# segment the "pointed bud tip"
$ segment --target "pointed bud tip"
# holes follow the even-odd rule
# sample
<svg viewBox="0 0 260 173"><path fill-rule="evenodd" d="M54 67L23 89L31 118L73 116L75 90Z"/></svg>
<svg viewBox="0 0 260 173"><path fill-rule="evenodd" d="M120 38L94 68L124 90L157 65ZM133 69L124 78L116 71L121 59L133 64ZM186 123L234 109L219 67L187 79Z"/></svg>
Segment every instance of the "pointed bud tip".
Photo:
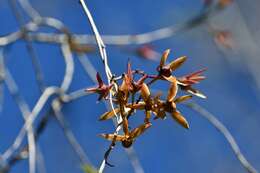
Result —
<svg viewBox="0 0 260 173"><path fill-rule="evenodd" d="M84 91L90 93L94 93L95 92L97 88L87 88L85 89L84 90Z"/></svg>
<svg viewBox="0 0 260 173"><path fill-rule="evenodd" d="M164 52L165 54L169 54L171 50L170 49L166 49Z"/></svg>
<svg viewBox="0 0 260 173"><path fill-rule="evenodd" d="M197 93L197 95L195 95L203 99L207 99L207 96L201 93Z"/></svg>
<svg viewBox="0 0 260 173"><path fill-rule="evenodd" d="M145 124L145 127L148 128L153 125L149 122Z"/></svg>
<svg viewBox="0 0 260 173"><path fill-rule="evenodd" d="M105 138L106 135L103 133L102 134L98 134L99 137L101 137Z"/></svg>
<svg viewBox="0 0 260 173"><path fill-rule="evenodd" d="M102 116L97 120L99 121L103 121L108 119L111 118L106 116L108 115L104 115Z"/></svg>
<svg viewBox="0 0 260 173"><path fill-rule="evenodd" d="M185 60L186 62L187 56L182 56L181 58Z"/></svg>
<svg viewBox="0 0 260 173"><path fill-rule="evenodd" d="M178 63L182 63L186 61L187 60L187 56L182 56L176 59L180 62Z"/></svg>
<svg viewBox="0 0 260 173"><path fill-rule="evenodd" d="M188 123L187 122L184 126L185 129L186 127L187 131L190 127Z"/></svg>

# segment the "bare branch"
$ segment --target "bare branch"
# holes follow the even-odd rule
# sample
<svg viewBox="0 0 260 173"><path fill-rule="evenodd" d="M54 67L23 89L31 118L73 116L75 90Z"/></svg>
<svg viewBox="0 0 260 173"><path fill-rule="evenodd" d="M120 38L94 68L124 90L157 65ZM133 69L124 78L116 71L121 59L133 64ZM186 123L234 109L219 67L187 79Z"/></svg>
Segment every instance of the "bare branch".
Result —
<svg viewBox="0 0 260 173"><path fill-rule="evenodd" d="M163 39L171 37L177 34L193 28L202 24L210 17L216 14L224 9L219 7L218 3L213 3L215 2L211 1L207 6L204 6L200 13L188 20L184 22L179 24L161 28L156 30L144 33L138 34L114 35L102 35L103 41L108 45L119 45L140 44L144 44ZM64 34L56 34L40 33L29 35L30 40L35 40L43 42L60 43L64 38ZM6 45L12 43L18 39L22 39L22 31L18 31L5 36L0 38L0 46ZM76 41L82 44L95 44L95 36L91 35L82 35L72 34ZM30 31L34 31L39 27L34 23L40 24L42 19L37 18L36 22L26 24L24 28L28 29ZM22 1L29 1L25 0L19 0ZM28 13L28 8L26 8ZM32 14L29 16L33 16Z"/></svg>
<svg viewBox="0 0 260 173"><path fill-rule="evenodd" d="M28 0L18 0L20 3L22 7L25 11L32 19L36 21L38 18L41 18L40 14L32 7Z"/></svg>
<svg viewBox="0 0 260 173"><path fill-rule="evenodd" d="M129 147L131 148L126 148L125 151L127 152L128 156L131 161L132 166L134 169L135 173L144 173L144 170L138 159L137 155L134 149L132 148L134 147Z"/></svg>
<svg viewBox="0 0 260 173"><path fill-rule="evenodd" d="M47 87L37 102L34 108L27 118L25 123L21 129L19 133L11 146L6 150L2 156L3 161L4 160L7 160L17 149L21 144L25 135L26 135L26 132L32 125L37 116L42 109L45 104L49 98L51 96L54 94L61 94L61 90L59 88L55 87Z"/></svg>
<svg viewBox="0 0 260 173"><path fill-rule="evenodd" d="M219 121L215 116L199 105L195 103L191 103L187 104L184 104L188 107L197 112L211 124L223 135L229 144L233 151L235 155L238 159L243 167L250 173L257 173L258 171L250 164L242 153L239 147L234 138L229 131L222 122Z"/></svg>
<svg viewBox="0 0 260 173"><path fill-rule="evenodd" d="M80 54L76 57L78 57L80 61L82 66L87 74L88 74L94 83L96 83L96 80L95 75L97 72L96 70L86 55ZM136 155L133 147L130 148L125 150L128 155L132 165L136 173L140 173L143 169L139 160L138 159L137 155ZM79 98L86 95L87 93L83 90L85 89L82 89L78 90L68 94L66 97L68 96L68 98L66 98L67 101L71 101ZM108 164L107 161L108 157L110 153L113 149L115 144L112 142L105 154L104 159L101 164L99 170L104 170L106 164ZM118 126L115 133L117 133L120 131L121 127L122 126ZM116 128L118 123L115 120L114 123L114 124ZM106 106L109 111L109 107L107 104Z"/></svg>
<svg viewBox="0 0 260 173"><path fill-rule="evenodd" d="M14 11L20 24L19 30L4 36L0 37L0 46L5 46L13 43L20 39L25 39L28 51L31 56L38 84L43 92L31 113L24 100L20 98L19 93L10 73L1 69L2 62L0 62L0 86L6 74L6 82L9 87L9 91L17 101L23 115L27 115L25 122L14 142L1 157L3 165L10 156L17 157L13 154L20 146L26 133L28 134L29 157L30 163L30 173L34 172L35 168L33 167L35 159L35 143L32 128L34 121L43 108L50 96L55 94L59 95L52 101L52 106L49 112L53 111L58 122L63 130L65 135L76 153L79 157L82 164L90 162L68 125L61 109L64 103L68 103L76 99L78 99L88 94L81 89L71 93L67 93L71 83L74 72L74 63L69 41L70 37L80 44L84 44L89 43L93 44L97 43L102 61L104 64L108 85L111 81L112 75L108 62L106 48L105 44L116 45L143 44L171 37L178 33L186 31L204 23L211 16L222 10L217 4L212 1L208 4L204 6L200 13L189 20L181 24L158 29L147 33L133 35L129 34L123 35L105 35L101 37L90 12L84 0L80 0L81 4L88 19L94 35L80 35L71 33L60 20L48 17L41 17L38 11L34 9L28 0L18 0L21 6L32 21L23 25L16 8ZM32 43L34 41L53 43L61 45L62 56L64 56L66 68L63 81L60 87L48 87L44 90L45 86L42 75ZM224 125L211 114L196 104L188 105L188 106L198 112L217 128L225 137L228 141L237 157L243 166L251 173L258 173L243 156L234 139ZM126 151L136 173L143 173L144 171L132 147ZM95 81L95 77L93 77L93 72L95 75L95 69L89 60L80 54L79 60L90 77ZM41 26L46 26L56 28L59 33L46 33L34 32L39 30ZM105 167L108 155L114 147L113 142L99 168L99 172L102 173ZM121 124L122 119L117 114L114 123L116 128L115 133L118 134L122 127ZM28 158L27 145L26 149L17 154L19 159ZM108 109L114 110L112 99L112 94L110 91L109 96L109 103L106 105ZM45 121L42 118L44 128L49 120ZM36 139L41 132L37 130L35 136ZM117 91L117 86L114 84L114 90Z"/></svg>
<svg viewBox="0 0 260 173"><path fill-rule="evenodd" d="M48 173L46 171L44 158L42 153L40 149L38 148L40 148L38 145L37 150L37 160L36 158L38 168L38 172L41 173Z"/></svg>
<svg viewBox="0 0 260 173"><path fill-rule="evenodd" d="M9 91L14 99L18 105L25 121L29 118L29 114L31 114L29 107L23 98L20 96L17 85L16 84L7 68L5 68L5 72L6 76L5 77L5 81L9 90ZM33 126L29 126L27 131L28 135L28 139L29 161L30 173L34 173L36 169L36 146L34 137Z"/></svg>
<svg viewBox="0 0 260 173"><path fill-rule="evenodd" d="M10 93L17 104L20 110L25 121L27 121L29 114L31 113L28 105L26 102L19 93L18 87L17 86L13 78L8 69L4 67L5 79L6 80L4 80ZM29 165L30 173L34 173L36 169L35 165L36 161L36 146L34 136L33 126L29 126L27 130L28 134L27 136L29 149ZM0 55L2 58L0 59L4 59L4 58L3 54ZM7 159L5 158L3 157L3 159ZM4 63L3 64L4 66Z"/></svg>
<svg viewBox="0 0 260 173"><path fill-rule="evenodd" d="M80 144L78 142L72 131L70 129L68 125L68 124L64 118L62 111L61 113L62 104L60 101L60 99L56 99L52 101L52 107L54 111L55 116L61 127L70 144L75 152L79 157L82 165L84 165L88 163L91 163Z"/></svg>
<svg viewBox="0 0 260 173"><path fill-rule="evenodd" d="M30 56L32 62L33 68L35 72L36 76L36 80L42 92L45 87L45 85L43 81L43 76L42 72L38 59L36 52L33 46L32 41L28 39L27 35L27 31L25 30L23 35L25 39L26 43L26 48ZM16 8L15 0L12 0L8 1L16 19L19 25L20 29L20 30L24 30L23 25L23 19L19 12L18 11L17 6Z"/></svg>
<svg viewBox="0 0 260 173"><path fill-rule="evenodd" d="M4 100L4 89L3 91L4 85L4 79L5 75L4 66L4 61L3 50L4 49L0 48L0 113L2 112Z"/></svg>

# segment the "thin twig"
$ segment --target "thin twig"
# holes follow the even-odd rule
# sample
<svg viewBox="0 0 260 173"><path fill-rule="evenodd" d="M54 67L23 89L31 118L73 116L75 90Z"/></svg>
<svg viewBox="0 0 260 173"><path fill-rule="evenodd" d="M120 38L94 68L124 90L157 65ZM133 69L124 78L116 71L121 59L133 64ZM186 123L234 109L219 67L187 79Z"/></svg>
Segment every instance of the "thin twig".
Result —
<svg viewBox="0 0 260 173"><path fill-rule="evenodd" d="M19 12L18 11L17 6L16 8L15 0L11 0L9 1L8 1L16 19L20 28L22 28L19 30L24 30L24 36L26 43L26 48L30 56L29 56L31 59L34 71L35 71L36 79L36 80L41 91L43 91L45 87L45 85L43 79L43 74L41 69L40 64L38 60L37 54L33 46L32 41L28 39L27 33L25 29L23 27L23 19Z"/></svg>
<svg viewBox="0 0 260 173"><path fill-rule="evenodd" d="M72 55L68 47L68 46L65 45L67 44L63 44L62 51L65 58L65 63L66 61L67 66L72 66L73 67L68 68L66 68L66 75L65 75L63 84L61 88L62 91L67 90L69 85L70 85L72 76L73 74L73 68L74 64L73 66L73 61L71 61L72 59ZM43 124L40 124L40 126L38 130L37 131L37 137L41 132L43 127L45 127L47 122L49 121L47 120L48 121L43 121ZM66 97L70 99L71 100L75 99L74 98L70 98L69 96ZM19 160L20 159L14 159L15 162ZM20 158L19 155L16 155L19 157L14 157L16 158ZM78 95L77 97L79 97ZM44 120L43 118L42 120ZM66 136L68 136L67 134ZM83 151L82 149L81 151ZM62 97L63 99L63 96ZM71 140L71 137L70 138Z"/></svg>
<svg viewBox="0 0 260 173"><path fill-rule="evenodd" d="M200 13L194 16L190 19L180 24L162 28L152 31L140 34L136 34L132 35L128 34L124 35L102 35L102 38L106 44L111 45L119 45L140 44L144 44L163 39L171 37L181 32L191 29L204 23L205 20L221 11L226 8L220 8L217 2L211 1L208 5L203 7ZM29 35L30 39L31 39L43 42L60 43L64 38L64 34L57 34L39 33L37 34ZM18 39L22 38L22 31L17 31L0 38L0 47L11 43ZM95 38L93 38L93 35L82 35L72 34L76 41L82 44L95 44ZM33 23L29 23L24 27L30 30L34 30L38 27ZM22 1L28 1L26 0L19 0ZM26 9L30 11L28 7ZM35 20L38 22L40 20Z"/></svg>
<svg viewBox="0 0 260 173"><path fill-rule="evenodd" d="M97 72L96 70L86 55L80 54L79 53L77 57L78 57L80 61L82 66L86 73L90 76L91 80L95 83L97 83L95 76L95 75ZM129 157L130 161L133 166L136 173L140 173L142 171L144 172L140 162L135 152L133 147L132 146L129 150L125 150ZM111 142L111 144L108 148L105 154L104 159L101 164L99 170L104 170L106 164L110 165L112 165L107 162L108 157L110 153L113 149L115 145L114 142ZM79 89L81 90L75 91L67 95L70 99L67 100L73 99L77 99L79 97L86 95L86 92L84 92L84 89ZM121 128L121 126L117 126L120 128L117 128L115 133L118 133ZM114 123L114 124L116 128L118 123L115 120ZM106 104L107 109L109 109L109 108Z"/></svg>
<svg viewBox="0 0 260 173"><path fill-rule="evenodd" d="M0 168L0 173L7 173L11 167L15 165L18 162L27 158L24 156L29 156L25 154L27 152L28 148L28 144L27 144L16 154L15 155L11 155L8 161L4 160L1 160L1 164L2 164ZM52 114L49 110L41 119L39 123L36 128L35 133L35 141L38 141L39 138L42 133L47 126L47 125L50 121L51 114ZM38 152L37 156L41 157ZM41 148L37 147L38 151ZM43 164L42 166L44 166ZM41 169L40 167L39 169ZM1 158L2 156L0 158Z"/></svg>
<svg viewBox="0 0 260 173"><path fill-rule="evenodd" d="M69 33L65 33L66 28L61 21L53 18L43 18L31 5L28 0L19 0L20 4L33 21L28 24L24 25L24 29L21 29L6 36L0 38L0 46L4 46L14 42L20 39L35 41L40 41L54 43L58 43L62 45L61 49L65 58L66 70L63 82L61 87L50 87L45 90L38 101L30 115L31 118L26 121L20 133L25 133L33 123L39 112L41 111L47 100L52 94L58 94L58 99L68 102L81 97L85 95L82 90L76 91L69 94L65 93L71 83L74 69L74 65L70 48L67 42ZM110 44L141 44L161 39L170 37L180 32L197 26L203 22L214 10L219 12L219 8L208 8L201 11L203 12L191 20L180 25L167 27L154 31L143 34L134 35L112 36L103 36L101 37L96 27L92 17L84 1L85 0L80 0L87 15L95 36L95 40L92 35L85 35L83 38L79 35L71 34L70 36L75 38L81 43L88 42L94 43L94 41L98 42L99 52L105 66L105 70L108 82L109 83L112 76L111 70L108 65L106 50L102 38L103 38L105 43ZM59 31L63 32L65 34L59 34L35 33L31 34L30 31L37 31L39 27L45 25L56 28ZM20 146L23 137L19 134L11 148L12 149L11 154ZM56 116L64 118L61 111L61 105L59 110L56 109ZM102 173L105 166L106 160L103 160L100 169ZM110 106L113 110L113 105L110 92ZM66 128L66 122L64 127L64 121L59 122L65 130ZM75 152L81 152L77 149L81 146L75 148ZM116 124L119 124L120 119L117 119ZM6 152L3 156L8 155L8 149ZM116 129L116 134L120 129L120 127ZM68 139L71 139L71 135L68 135ZM23 37L25 33L27 37ZM77 146L73 142L72 145ZM138 169L140 173L142 170ZM135 164L134 168L137 167Z"/></svg>
<svg viewBox="0 0 260 173"><path fill-rule="evenodd" d="M4 57L3 55L4 53L2 48L0 48L0 113L2 112L4 101L4 80L5 76L4 65Z"/></svg>
<svg viewBox="0 0 260 173"><path fill-rule="evenodd" d="M240 162L243 167L250 173L258 173L258 171L250 164L242 153L239 147L234 138L229 131L222 122L217 119L213 114L209 112L205 109L199 105L195 103L187 103L189 104L184 104L188 107L197 112L211 124L223 135L231 147L233 152Z"/></svg>
<svg viewBox="0 0 260 173"><path fill-rule="evenodd" d="M56 118L64 131L64 132L66 136L73 148L76 153L78 154L82 164L83 165L90 162L82 148L79 144L71 131L66 124L65 120L61 112L61 103L57 108L57 103L60 99L59 97L52 102L52 108L51 108L54 112ZM62 44L62 52L65 58L66 63L70 68L66 68L66 73L70 74L72 75L67 75L67 79L63 79L65 80L63 81L69 81L67 83L71 83L69 80L73 79L72 78L74 65L72 60L71 62L72 56L72 54L68 45L63 43L68 41L66 39ZM29 16L34 20L41 20L43 19L40 15L31 5L27 0L20 0L20 2L22 6ZM45 22L51 25L55 24L56 28L64 32L64 28L63 24L59 24L60 22L53 20L48 19L47 21L51 21L52 24L49 23L51 22ZM65 84L66 83L67 82L63 82L65 83L61 87L61 89L66 90L68 89L68 85ZM30 11L34 11L31 14ZM57 24L54 23L58 23L58 28L57 25Z"/></svg>
<svg viewBox="0 0 260 173"><path fill-rule="evenodd" d="M129 158L129 160L131 160L132 167L134 168L134 172L137 173L144 173L144 170L138 159L137 155L134 149L132 148L134 147L129 147L131 148L126 148L125 151L126 151Z"/></svg>
<svg viewBox="0 0 260 173"><path fill-rule="evenodd" d="M41 173L48 173L46 171L45 162L44 158L39 146L37 146L37 157L36 161L37 161L38 172Z"/></svg>
<svg viewBox="0 0 260 173"><path fill-rule="evenodd" d="M55 94L61 94L61 92L60 88L54 87L47 87L37 102L32 111L29 115L20 131L19 132L16 138L11 146L6 150L2 156L3 161L4 160L7 160L17 149L21 144L26 134L26 132L32 125L37 116L44 106L50 97Z"/></svg>
<svg viewBox="0 0 260 173"><path fill-rule="evenodd" d="M110 82L112 77L112 73L108 64L106 49L106 47L99 33L92 16L87 6L87 5L84 0L80 0L80 2L87 17L91 26L91 28L94 34L99 50L100 55L103 63L104 63L106 75L107 77L108 85L110 85ZM114 108L112 100L112 95L110 90L109 96L109 100L111 108L114 112ZM119 117L116 113L117 121L121 120L120 119ZM116 90L117 90L116 85L114 85Z"/></svg>
<svg viewBox="0 0 260 173"><path fill-rule="evenodd" d="M1 167L0 172L2 173L6 173L9 169L12 166L19 161L25 159L24 154L25 152L28 148L27 144L20 152L15 155L11 155L13 156L8 160L8 163L4 163L4 160L1 160ZM54 112L53 113L53 109L49 109L46 114L42 117L36 129L35 134L35 140L37 141L45 128L47 127L47 125L50 121L52 116L51 116ZM65 95L62 97L63 101L67 104L82 97L86 96L86 93L83 88ZM84 155L86 155L85 152ZM0 159L2 159L1 157ZM88 163L90 163L89 161Z"/></svg>
<svg viewBox="0 0 260 173"><path fill-rule="evenodd" d="M36 80L39 86L41 91L43 91L45 87L45 85L43 81L43 76L41 70L36 52L34 49L32 42L28 39L26 30L24 33L24 37L26 42L26 48L30 56L32 63L36 76ZM36 152L36 146L34 136L33 128L31 127L28 132L28 143L29 145L28 149L29 153L29 167L30 173L34 173L36 170L36 157L37 159ZM17 93L13 95L16 96L16 95L21 99L16 99L19 106L19 102L24 103L26 112L21 111L26 122L26 120L27 116L30 112L29 108L23 98L19 96L18 88L13 80L11 80L11 75L9 75L10 81L9 90L11 94L12 92L10 89L12 89L11 83L13 86L14 91ZM16 6L15 0L9 0L9 4L21 30L25 30L23 28L23 21L22 17L18 11L18 10Z"/></svg>
<svg viewBox="0 0 260 173"><path fill-rule="evenodd" d="M60 101L60 99L56 99L52 101L52 107L54 111L55 116L61 127L70 144L75 152L79 157L81 164L84 165L88 163L90 164L91 163L89 159L85 153L85 152L81 146L78 142L72 131L70 129L67 122L66 121L62 112L61 113L62 104Z"/></svg>
<svg viewBox="0 0 260 173"><path fill-rule="evenodd" d="M3 154L3 158L5 158L5 160L10 157L10 156L20 145L22 141L25 134L25 130L28 130L28 126L30 126L33 122L43 107L50 96L54 94L64 94L64 93L69 87L72 80L72 78L74 70L74 63L73 58L68 45L67 44L63 44L61 48L64 55L65 62L66 66L64 78L63 80L60 88L56 87L49 87L45 89L42 95L39 99L32 112L21 130L15 140L15 141L9 149Z"/></svg>
<svg viewBox="0 0 260 173"><path fill-rule="evenodd" d="M37 19L41 18L41 17L38 11L33 8L31 4L30 4L28 0L18 0L20 3L22 7L31 18L36 21Z"/></svg>
<svg viewBox="0 0 260 173"><path fill-rule="evenodd" d="M18 87L17 86L11 74L7 68L5 68L5 82L10 93L16 102L20 110L25 121L26 122L29 117L29 116L31 113L31 112L28 105L19 93ZM36 143L34 137L34 135L33 126L30 126L27 131L28 144L29 158L29 171L30 173L34 173L36 170Z"/></svg>
<svg viewBox="0 0 260 173"><path fill-rule="evenodd" d="M5 76L4 80L11 95L17 104L20 110L25 121L27 120L30 113L31 113L28 105L21 95L19 94L19 90L12 76L7 67L4 66L4 56L2 51L1 53L1 58L3 61L3 65ZM27 137L28 141L29 159L29 169L30 173L34 173L36 169L36 146L34 136L33 126L30 126L27 131L28 132Z"/></svg>
<svg viewBox="0 0 260 173"><path fill-rule="evenodd" d="M96 40L99 50L99 52L105 67L106 76L107 76L108 85L110 85L110 81L112 77L112 74L110 69L107 63L107 55L106 51L105 46L99 33L96 27L95 23L89 10L87 6L87 5L84 0L80 0L80 2L82 6L85 13L86 14L90 24ZM118 125L121 121L121 118L117 115L114 109L112 98L112 94L110 90L109 95L109 101L111 109L113 110L116 116L117 122ZM102 163L99 169L99 173L102 173L104 169L104 161L102 161ZM116 86L115 89L117 90Z"/></svg>

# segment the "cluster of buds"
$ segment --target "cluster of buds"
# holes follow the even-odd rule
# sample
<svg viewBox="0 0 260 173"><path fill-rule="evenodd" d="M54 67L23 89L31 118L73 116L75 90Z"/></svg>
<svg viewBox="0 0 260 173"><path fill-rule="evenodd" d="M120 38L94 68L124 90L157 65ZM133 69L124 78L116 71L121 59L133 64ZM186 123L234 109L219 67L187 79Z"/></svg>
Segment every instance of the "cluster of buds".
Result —
<svg viewBox="0 0 260 173"><path fill-rule="evenodd" d="M99 94L99 100L104 99L108 99L107 97L109 92L113 90L113 101L117 106L114 110L106 112L100 117L99 121L107 120L113 118L116 114L121 117L122 122L118 125L122 125L123 134L101 134L100 136L108 140L115 142L121 142L123 146L127 148L131 146L135 139L145 132L152 125L151 122L152 115L154 120L159 119L165 119L167 114L168 114L182 126L187 129L190 127L187 121L177 108L176 104L183 102L189 99L194 95L199 97L206 98L203 94L196 89L193 88L193 85L198 83L205 78L202 74L206 69L203 69L181 77L177 77L171 74L187 60L185 56L176 59L168 64L166 62L170 52L169 48L163 54L159 65L157 68L157 75L151 75L139 70L132 70L130 62L128 62L127 68L127 72L118 78L114 78L111 85L104 84L99 74L97 73L98 86L94 88L89 88L85 90L88 92L94 92ZM162 80L167 81L169 84L168 94L166 99L161 99L161 94L152 95L150 91L151 84ZM130 129L128 119L137 112L136 110L144 111L144 122L139 126L133 129ZM188 93L188 95L177 97L178 88ZM140 75L139 80L135 81L133 78Z"/></svg>

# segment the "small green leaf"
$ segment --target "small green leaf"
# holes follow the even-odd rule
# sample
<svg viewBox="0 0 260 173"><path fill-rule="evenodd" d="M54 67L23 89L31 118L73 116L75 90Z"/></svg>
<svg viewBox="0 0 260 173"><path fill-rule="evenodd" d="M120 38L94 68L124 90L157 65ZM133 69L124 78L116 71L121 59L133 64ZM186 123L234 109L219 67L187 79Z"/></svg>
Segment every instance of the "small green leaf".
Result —
<svg viewBox="0 0 260 173"><path fill-rule="evenodd" d="M91 165L87 164L83 165L82 164L82 169L84 173L98 173L98 170Z"/></svg>

